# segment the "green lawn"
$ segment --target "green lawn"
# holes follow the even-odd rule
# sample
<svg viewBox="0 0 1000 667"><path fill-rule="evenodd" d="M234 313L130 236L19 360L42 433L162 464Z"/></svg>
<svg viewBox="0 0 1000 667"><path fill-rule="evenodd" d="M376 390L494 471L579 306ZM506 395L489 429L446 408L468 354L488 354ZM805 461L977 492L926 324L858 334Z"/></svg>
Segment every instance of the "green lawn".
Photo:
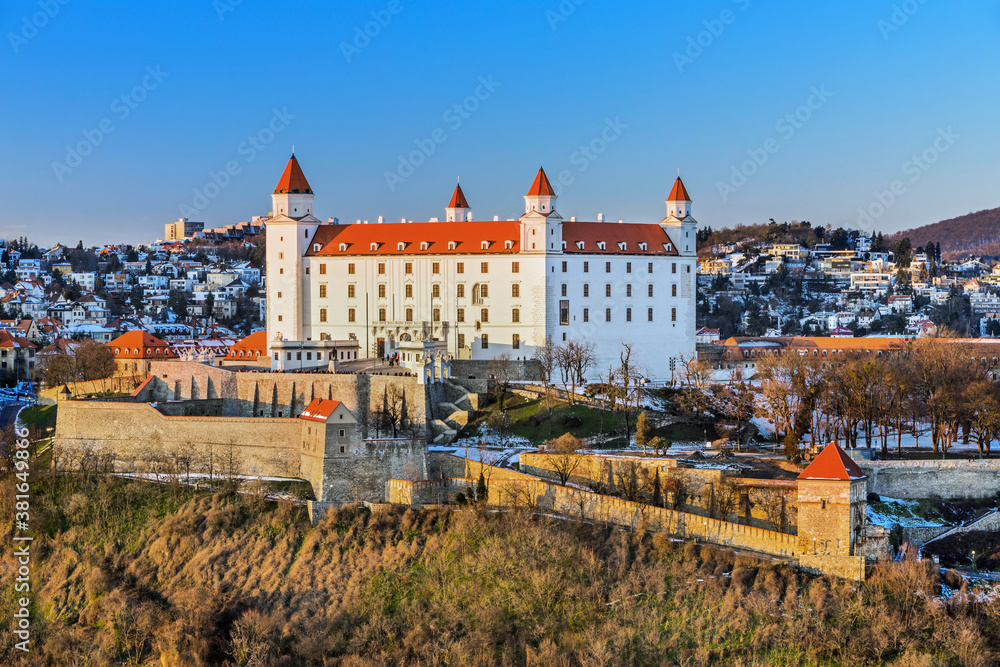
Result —
<svg viewBox="0 0 1000 667"><path fill-rule="evenodd" d="M54 428L56 423L56 405L50 405L42 406L36 405L23 410L20 415L20 421L27 426L35 426L43 432L49 428Z"/></svg>
<svg viewBox="0 0 1000 667"><path fill-rule="evenodd" d="M563 402L557 402L550 415L540 399L530 399L516 395L505 400L512 433L517 436L523 437L535 444L540 444L549 439L558 437L567 431L580 439L602 433L601 418L603 412L603 433L620 428L621 420L619 415L582 405L573 405ZM481 424L488 421L490 416L500 410L498 404L494 401L486 406L484 411L471 423L468 432L475 432Z"/></svg>

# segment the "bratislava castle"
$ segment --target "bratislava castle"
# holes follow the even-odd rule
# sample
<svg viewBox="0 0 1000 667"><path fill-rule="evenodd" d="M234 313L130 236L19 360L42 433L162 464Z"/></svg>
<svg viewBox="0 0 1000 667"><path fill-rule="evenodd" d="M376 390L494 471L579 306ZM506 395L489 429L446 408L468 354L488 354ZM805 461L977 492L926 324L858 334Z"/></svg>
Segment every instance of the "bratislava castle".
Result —
<svg viewBox="0 0 1000 667"><path fill-rule="evenodd" d="M557 345L578 339L594 342L597 359L587 374L592 381L618 363L623 341L632 344L632 359L652 379L668 379L681 360L695 354L696 258L696 222L690 213L691 200L679 176L666 202L666 217L658 223L593 222L564 219L557 211L557 196L541 168L524 198L524 213L517 219L476 220L460 186L456 186L443 221L351 224L324 223L314 215L314 193L293 154L272 196L272 216L266 221L267 335L274 370L327 368L334 359L391 355L415 341L433 341L453 359L488 360L506 352L512 360L533 359L548 336Z"/></svg>

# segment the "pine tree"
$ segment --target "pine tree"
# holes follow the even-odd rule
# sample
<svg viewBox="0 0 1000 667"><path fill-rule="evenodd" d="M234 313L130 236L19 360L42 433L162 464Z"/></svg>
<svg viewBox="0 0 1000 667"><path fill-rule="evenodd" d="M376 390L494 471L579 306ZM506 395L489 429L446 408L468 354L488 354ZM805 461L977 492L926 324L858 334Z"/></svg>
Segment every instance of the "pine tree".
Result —
<svg viewBox="0 0 1000 667"><path fill-rule="evenodd" d="M476 490L476 498L478 502L485 504L488 498L488 489L482 470L480 473Z"/></svg>
<svg viewBox="0 0 1000 667"><path fill-rule="evenodd" d="M637 447L642 447L644 454L652 434L652 426L649 421L645 411L641 411L638 417L635 428L635 443Z"/></svg>

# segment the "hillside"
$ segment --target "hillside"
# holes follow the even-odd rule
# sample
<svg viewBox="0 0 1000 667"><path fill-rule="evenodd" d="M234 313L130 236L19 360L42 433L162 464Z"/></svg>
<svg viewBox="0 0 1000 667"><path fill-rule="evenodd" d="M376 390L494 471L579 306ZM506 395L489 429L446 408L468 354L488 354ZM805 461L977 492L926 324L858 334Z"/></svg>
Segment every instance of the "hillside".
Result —
<svg viewBox="0 0 1000 667"><path fill-rule="evenodd" d="M923 246L931 242L940 243L942 256L951 259L955 259L970 255L1000 256L1000 207L976 212L897 233L888 238L888 243L908 236L914 249Z"/></svg>
<svg viewBox="0 0 1000 667"><path fill-rule="evenodd" d="M426 511L399 509L376 513L351 507L333 513L317 527L310 526L300 507L241 496L202 493L117 479L46 475L34 479L32 523L40 533L33 544L33 629L38 640L28 655L13 649L9 631L0 640L1 664L24 665L524 665L988 665L1000 660L1000 603L941 603L942 577L933 565L913 563L876 569L861 587L799 574L786 565L773 565L728 551L678 542L665 536L523 514L496 514L475 509ZM10 478L0 480L0 511L11 517L14 494ZM0 623L10 628L14 594L8 584L0 602ZM9 554L0 561L0 575L10 583L16 565Z"/></svg>

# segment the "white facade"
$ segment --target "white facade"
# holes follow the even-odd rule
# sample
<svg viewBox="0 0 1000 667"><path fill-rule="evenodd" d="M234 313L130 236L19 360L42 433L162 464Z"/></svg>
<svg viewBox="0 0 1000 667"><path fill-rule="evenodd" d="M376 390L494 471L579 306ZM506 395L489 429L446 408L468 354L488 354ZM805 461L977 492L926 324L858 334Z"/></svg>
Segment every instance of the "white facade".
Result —
<svg viewBox="0 0 1000 667"><path fill-rule="evenodd" d="M632 362L649 378L669 378L682 359L695 354L696 221L690 216L690 200L679 179L667 203L668 216L658 224L565 221L556 211L556 197L541 169L525 201L525 213L517 220L472 221L468 207L448 207L445 222L340 225L324 223L313 216L312 193L293 156L273 197L274 216L267 221L267 330L273 369L328 368L341 341L357 341L362 357L403 354L417 341L433 340L453 358L487 360L506 352L514 360L534 358L549 335L556 344L577 340L594 342L596 359L586 375L592 380L620 363L621 342L632 343Z"/></svg>

